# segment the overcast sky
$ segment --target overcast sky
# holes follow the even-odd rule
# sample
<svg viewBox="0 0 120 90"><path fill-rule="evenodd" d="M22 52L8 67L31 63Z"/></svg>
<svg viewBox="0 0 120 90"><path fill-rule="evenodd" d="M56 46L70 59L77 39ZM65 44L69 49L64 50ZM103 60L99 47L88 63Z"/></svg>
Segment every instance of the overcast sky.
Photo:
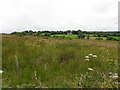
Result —
<svg viewBox="0 0 120 90"><path fill-rule="evenodd" d="M30 30L30 29L38 31L39 30L79 30L77 29L86 30L97 30L95 31L102 30L118 30L118 1L120 0L0 0L0 32L6 32L21 31Z"/></svg>

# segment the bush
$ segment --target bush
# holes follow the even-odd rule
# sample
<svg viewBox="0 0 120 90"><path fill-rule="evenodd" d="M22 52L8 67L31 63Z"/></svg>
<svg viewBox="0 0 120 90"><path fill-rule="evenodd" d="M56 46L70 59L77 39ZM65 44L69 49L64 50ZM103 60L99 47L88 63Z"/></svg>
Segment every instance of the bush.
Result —
<svg viewBox="0 0 120 90"><path fill-rule="evenodd" d="M78 36L79 39L83 38L81 39L85 38L85 35L83 33L79 33Z"/></svg>
<svg viewBox="0 0 120 90"><path fill-rule="evenodd" d="M106 41L107 40L113 40L113 38L111 37L107 37Z"/></svg>
<svg viewBox="0 0 120 90"><path fill-rule="evenodd" d="M50 33L45 33L44 36L46 36L50 37Z"/></svg>
<svg viewBox="0 0 120 90"><path fill-rule="evenodd" d="M97 37L99 38L94 38L97 40L103 40L103 38Z"/></svg>
<svg viewBox="0 0 120 90"><path fill-rule="evenodd" d="M87 35L87 39L91 38L90 37L90 35Z"/></svg>

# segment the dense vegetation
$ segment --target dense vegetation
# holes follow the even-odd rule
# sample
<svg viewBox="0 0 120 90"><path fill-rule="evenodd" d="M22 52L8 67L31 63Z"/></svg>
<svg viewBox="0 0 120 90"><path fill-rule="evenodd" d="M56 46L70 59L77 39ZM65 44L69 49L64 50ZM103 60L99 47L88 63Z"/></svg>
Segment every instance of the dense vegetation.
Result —
<svg viewBox="0 0 120 90"><path fill-rule="evenodd" d="M63 38L76 39L77 38L82 39L80 38L85 39L89 39L104 40L114 40L119 41L120 39L119 35L120 37L120 32L90 32L78 30L77 31L73 30L61 31L41 31L35 32L37 31L28 30L30 31L16 32L10 33L13 35L26 36L24 35L35 36L45 36L59 38Z"/></svg>
<svg viewBox="0 0 120 90"><path fill-rule="evenodd" d="M118 46L117 48L118 43L117 41L113 41L99 40L87 39L93 35L98 35L98 34L90 32L75 32L71 34L66 34L62 32L54 32L54 34L50 32L39 32L27 31L19 33L15 32L10 35L3 35L2 44L2 68L4 72L3 73L3 88L7 87L28 88L45 88L98 88L117 88L118 86ZM64 35L64 38L52 38L56 36L53 35L59 36L60 35ZM69 35L74 38L70 39L66 36ZM116 36L119 34L117 33L115 34L111 36ZM82 38L84 39L72 39L75 38L79 38L77 37ZM85 39L83 38L88 37Z"/></svg>

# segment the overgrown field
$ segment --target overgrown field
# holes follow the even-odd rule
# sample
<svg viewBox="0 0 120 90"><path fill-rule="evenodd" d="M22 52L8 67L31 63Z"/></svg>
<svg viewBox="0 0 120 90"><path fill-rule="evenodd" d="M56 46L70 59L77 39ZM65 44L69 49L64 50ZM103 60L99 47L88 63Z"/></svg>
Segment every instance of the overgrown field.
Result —
<svg viewBox="0 0 120 90"><path fill-rule="evenodd" d="M70 39L49 38L33 36L23 36L23 37L8 35L6 35L2 37L2 70L4 71L2 76L3 78L3 88L7 87L28 88L45 88L97 88L117 88L118 86L117 78L115 76L118 72L118 42L116 41L111 41L99 40L101 41L93 40L86 40L74 39L70 40Z"/></svg>

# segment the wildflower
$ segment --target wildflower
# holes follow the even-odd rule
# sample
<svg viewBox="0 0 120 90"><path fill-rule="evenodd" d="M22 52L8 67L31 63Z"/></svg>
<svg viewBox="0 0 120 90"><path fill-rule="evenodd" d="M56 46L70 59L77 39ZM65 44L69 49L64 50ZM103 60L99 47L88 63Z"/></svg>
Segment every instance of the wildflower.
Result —
<svg viewBox="0 0 120 90"><path fill-rule="evenodd" d="M90 61L90 59L85 59L85 61Z"/></svg>
<svg viewBox="0 0 120 90"><path fill-rule="evenodd" d="M119 76L111 76L109 77L116 80L118 77Z"/></svg>
<svg viewBox="0 0 120 90"><path fill-rule="evenodd" d="M109 75L112 75L112 72L109 72Z"/></svg>
<svg viewBox="0 0 120 90"><path fill-rule="evenodd" d="M93 69L92 68L88 68L89 71L93 71Z"/></svg>
<svg viewBox="0 0 120 90"><path fill-rule="evenodd" d="M0 69L0 74L3 73L2 69L1 71Z"/></svg>
<svg viewBox="0 0 120 90"><path fill-rule="evenodd" d="M116 73L113 75L118 76L118 74Z"/></svg>
<svg viewBox="0 0 120 90"><path fill-rule="evenodd" d="M89 56L85 56L86 59L91 58Z"/></svg>
<svg viewBox="0 0 120 90"><path fill-rule="evenodd" d="M97 58L97 55L93 55L93 57Z"/></svg>
<svg viewBox="0 0 120 90"><path fill-rule="evenodd" d="M112 62L115 60L111 59L108 61Z"/></svg>
<svg viewBox="0 0 120 90"><path fill-rule="evenodd" d="M89 56L92 56L94 54L89 54Z"/></svg>
<svg viewBox="0 0 120 90"><path fill-rule="evenodd" d="M112 74L109 76L110 78L115 80L118 79L118 74L116 73L114 74Z"/></svg>
<svg viewBox="0 0 120 90"><path fill-rule="evenodd" d="M108 49L107 52L109 52Z"/></svg>

